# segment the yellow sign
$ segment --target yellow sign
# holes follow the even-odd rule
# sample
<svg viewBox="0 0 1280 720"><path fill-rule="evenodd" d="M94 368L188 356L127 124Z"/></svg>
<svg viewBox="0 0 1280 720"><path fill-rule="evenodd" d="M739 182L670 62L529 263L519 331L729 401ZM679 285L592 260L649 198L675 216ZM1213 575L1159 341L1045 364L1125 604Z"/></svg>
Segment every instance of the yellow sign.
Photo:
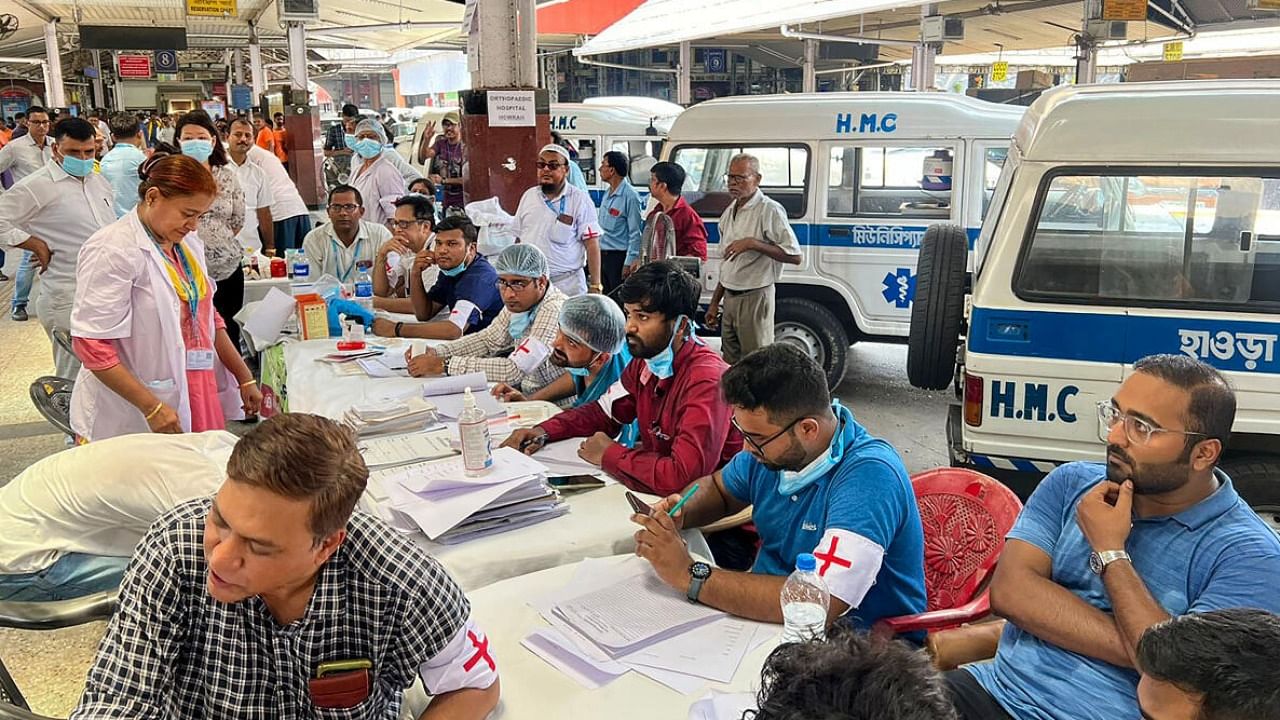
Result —
<svg viewBox="0 0 1280 720"><path fill-rule="evenodd" d="M1280 0L1255 0L1257 9L1272 10L1280 10Z"/></svg>
<svg viewBox="0 0 1280 720"><path fill-rule="evenodd" d="M993 63L992 68L992 82L1001 82L1007 80L1009 64L1007 61L998 61Z"/></svg>
<svg viewBox="0 0 1280 720"><path fill-rule="evenodd" d="M1179 41L1163 43L1163 60L1166 62L1180 62L1183 58L1183 43Z"/></svg>
<svg viewBox="0 0 1280 720"><path fill-rule="evenodd" d="M221 17L225 15L230 16L237 16L236 0L186 0L186 10L188 15Z"/></svg>
<svg viewBox="0 0 1280 720"><path fill-rule="evenodd" d="M1103 0L1102 20L1115 21L1145 21L1147 17L1147 0Z"/></svg>

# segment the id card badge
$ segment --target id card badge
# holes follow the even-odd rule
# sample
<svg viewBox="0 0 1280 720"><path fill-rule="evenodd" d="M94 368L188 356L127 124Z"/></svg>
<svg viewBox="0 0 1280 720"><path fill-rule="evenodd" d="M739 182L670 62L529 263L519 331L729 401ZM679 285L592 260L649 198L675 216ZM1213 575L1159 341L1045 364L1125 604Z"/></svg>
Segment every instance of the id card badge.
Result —
<svg viewBox="0 0 1280 720"><path fill-rule="evenodd" d="M189 349L186 354L186 370L212 370L214 366L215 351L211 349Z"/></svg>

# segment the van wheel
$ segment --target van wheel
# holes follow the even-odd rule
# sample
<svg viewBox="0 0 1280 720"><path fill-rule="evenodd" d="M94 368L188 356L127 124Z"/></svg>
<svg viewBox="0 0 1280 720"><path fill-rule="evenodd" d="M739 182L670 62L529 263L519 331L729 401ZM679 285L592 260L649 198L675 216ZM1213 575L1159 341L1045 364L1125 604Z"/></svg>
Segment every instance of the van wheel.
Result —
<svg viewBox="0 0 1280 720"><path fill-rule="evenodd" d="M964 305L965 278L968 244L966 233L960 226L938 223L927 229L919 252L915 295L912 303L907 365L908 379L914 387L932 390L944 390L953 380Z"/></svg>
<svg viewBox="0 0 1280 720"><path fill-rule="evenodd" d="M1249 505L1275 531L1280 533L1280 459L1259 455L1253 455L1227 459L1222 464L1222 468L1230 477L1237 492Z"/></svg>
<svg viewBox="0 0 1280 720"><path fill-rule="evenodd" d="M809 299L792 297L779 300L775 312L775 342L790 344L800 349L822 367L827 379L828 388L833 390L843 379L850 341L843 326L831 311L822 305Z"/></svg>

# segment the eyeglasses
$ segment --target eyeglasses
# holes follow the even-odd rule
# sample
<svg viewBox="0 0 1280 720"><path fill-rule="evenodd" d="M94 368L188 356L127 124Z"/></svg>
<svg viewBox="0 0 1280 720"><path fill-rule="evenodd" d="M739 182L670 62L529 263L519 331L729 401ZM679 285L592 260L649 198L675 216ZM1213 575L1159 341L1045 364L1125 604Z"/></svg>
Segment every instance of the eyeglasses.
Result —
<svg viewBox="0 0 1280 720"><path fill-rule="evenodd" d="M348 203L342 204L331 204L328 206L331 211L335 211L340 213L345 212L349 213L355 211L361 207L360 205Z"/></svg>
<svg viewBox="0 0 1280 720"><path fill-rule="evenodd" d="M567 167L567 163L537 161L535 166L539 169L549 169L554 170L563 167Z"/></svg>
<svg viewBox="0 0 1280 720"><path fill-rule="evenodd" d="M533 279L510 280L506 280L499 278L496 282L496 286L500 291L505 290L512 290L519 292L528 288L534 281Z"/></svg>
<svg viewBox="0 0 1280 720"><path fill-rule="evenodd" d="M28 125L49 125L51 120L42 120L38 121L34 120L28 120Z"/></svg>
<svg viewBox="0 0 1280 720"><path fill-rule="evenodd" d="M777 439L788 432L806 416L797 417L776 433L764 440L758 442L752 439L750 435L741 427L735 418L731 416L730 420L732 425L742 436L744 441L752 447L760 456L765 454L764 448Z"/></svg>
<svg viewBox="0 0 1280 720"><path fill-rule="evenodd" d="M1122 412L1109 401L1102 401L1097 403L1100 424L1099 435L1101 440L1106 441L1108 432L1118 423L1122 422L1126 437L1130 443L1141 446L1148 444L1156 433L1169 433L1193 436L1207 437L1205 433L1167 429L1158 427L1146 420Z"/></svg>
<svg viewBox="0 0 1280 720"><path fill-rule="evenodd" d="M393 229L403 230L407 230L415 225L419 225L425 222L424 220L416 220L406 221L391 219L387 220L387 225Z"/></svg>
<svg viewBox="0 0 1280 720"><path fill-rule="evenodd" d="M725 178L728 183L741 183L746 182L752 178L752 175L738 174L726 174Z"/></svg>

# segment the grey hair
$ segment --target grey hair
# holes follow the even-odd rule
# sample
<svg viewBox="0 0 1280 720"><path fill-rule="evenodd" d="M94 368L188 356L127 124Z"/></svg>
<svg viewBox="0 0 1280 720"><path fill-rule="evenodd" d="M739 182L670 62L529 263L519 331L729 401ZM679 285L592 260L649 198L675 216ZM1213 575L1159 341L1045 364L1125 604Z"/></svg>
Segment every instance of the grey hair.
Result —
<svg viewBox="0 0 1280 720"><path fill-rule="evenodd" d="M759 161L757 157L751 154L743 152L736 155L731 158L729 163L730 167L734 164L740 162L746 162L753 173L760 175Z"/></svg>

